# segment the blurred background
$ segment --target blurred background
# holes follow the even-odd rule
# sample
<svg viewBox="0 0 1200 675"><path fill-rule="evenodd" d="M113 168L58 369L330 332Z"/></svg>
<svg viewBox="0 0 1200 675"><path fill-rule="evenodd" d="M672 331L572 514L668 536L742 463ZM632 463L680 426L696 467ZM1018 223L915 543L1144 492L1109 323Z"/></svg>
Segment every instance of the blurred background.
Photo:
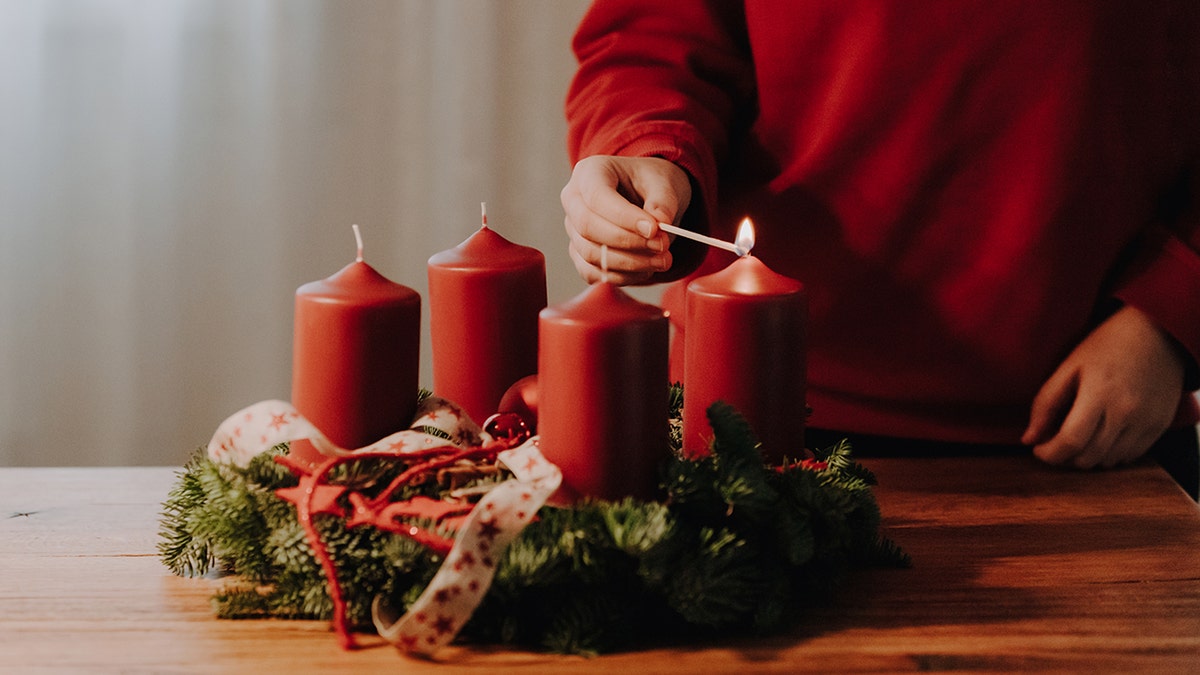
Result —
<svg viewBox="0 0 1200 675"><path fill-rule="evenodd" d="M353 222L362 227L367 261L385 275L426 295L426 261L431 254L454 246L479 227L479 203L486 200L490 227L513 241L539 248L547 255L550 302L566 300L584 289L567 257L558 193L569 175L562 104L574 64L568 43L587 2L580 0L3 0L0 4L0 466L178 464L207 440L223 418L260 399L289 398L293 293L303 283L330 275L354 259ZM426 305L421 383L431 386Z"/></svg>

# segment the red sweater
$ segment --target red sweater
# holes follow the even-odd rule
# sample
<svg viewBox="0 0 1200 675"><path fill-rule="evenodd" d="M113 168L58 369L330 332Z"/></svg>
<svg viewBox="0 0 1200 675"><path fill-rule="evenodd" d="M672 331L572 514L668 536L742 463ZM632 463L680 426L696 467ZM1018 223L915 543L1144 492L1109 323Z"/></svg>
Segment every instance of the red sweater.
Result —
<svg viewBox="0 0 1200 675"><path fill-rule="evenodd" d="M749 214L758 230L755 254L777 271L805 282L810 294L809 401L812 427L951 441L1016 443L1028 420L1031 400L1044 381L1103 315L1122 301L1146 311L1195 358L1200 356L1200 49L1200 3L1067 1L837 0L827 2L598 0L587 14L574 41L580 67L567 99L571 159L597 154L665 157L687 169L698 190L687 215L691 227L730 239L738 221ZM696 271L701 250L678 239L674 277ZM731 255L710 249L703 270L727 265Z"/></svg>

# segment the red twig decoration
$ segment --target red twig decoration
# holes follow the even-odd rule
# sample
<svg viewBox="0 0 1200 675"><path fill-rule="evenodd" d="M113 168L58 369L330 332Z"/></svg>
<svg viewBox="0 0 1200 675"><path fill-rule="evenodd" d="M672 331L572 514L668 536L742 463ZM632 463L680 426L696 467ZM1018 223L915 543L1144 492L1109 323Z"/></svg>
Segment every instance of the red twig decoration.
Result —
<svg viewBox="0 0 1200 675"><path fill-rule="evenodd" d="M499 452L512 446L506 442L494 442L487 445L465 449L444 446L410 453L369 452L326 459L314 467L281 454L274 459L300 477L297 487L277 490L276 495L296 505L299 519L313 552L325 575L333 607L333 627L344 650L357 647L346 621L347 609L336 566L314 522L315 515L328 514L346 519L347 527L369 525L408 537L444 556L450 552L453 540L401 519L405 517L425 518L444 528L453 529L472 508L471 504L457 504L421 497L393 503L390 498L397 490L430 473L465 460L473 462L494 461ZM329 471L344 462L379 458L402 461L411 465L375 497L369 499L356 491L349 491L348 500L353 509L348 515L339 500L348 488L331 484L325 481Z"/></svg>

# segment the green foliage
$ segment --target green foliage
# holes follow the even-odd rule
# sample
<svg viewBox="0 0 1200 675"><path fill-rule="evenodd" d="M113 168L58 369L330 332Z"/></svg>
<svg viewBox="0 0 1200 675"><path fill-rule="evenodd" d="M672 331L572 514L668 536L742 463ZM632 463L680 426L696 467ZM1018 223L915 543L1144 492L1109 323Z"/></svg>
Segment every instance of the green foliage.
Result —
<svg viewBox="0 0 1200 675"><path fill-rule="evenodd" d="M160 538L157 546L160 557L166 566L179 576L198 576L215 566L216 560L209 548L207 538L193 536L196 529L193 518L209 499L199 480L198 474L206 457L199 449L177 475L178 481L169 493L161 514Z"/></svg>
<svg viewBox="0 0 1200 675"><path fill-rule="evenodd" d="M673 383L669 388L668 396L670 425L669 430L669 442L672 448L680 448L682 445L682 423L683 391L681 383Z"/></svg>
<svg viewBox="0 0 1200 675"><path fill-rule="evenodd" d="M776 467L763 466L754 434L743 418L727 405L717 403L708 410L715 438L710 456L697 460L680 457L677 435L673 441L674 457L663 467L663 502L585 500L569 509L544 507L499 559L492 586L462 634L466 639L540 646L551 651L588 654L712 631L773 631L802 618L805 605L825 598L848 568L865 565L907 566L907 554L879 533L880 514L871 490L875 476L852 460L847 443L814 452L815 460ZM285 449L279 446L242 468L213 462L199 452L186 465L163 508L159 550L162 560L176 575L193 576L217 570L232 574L212 602L220 617L329 618L333 609L324 578L291 505L273 493L298 481L272 458ZM320 514L315 521L336 565L352 625L369 628L371 603L376 597L401 610L415 600L440 566L442 558L407 538L369 527L347 528L342 518ZM331 480L368 493L385 485L398 473L397 463L375 460L346 463L331 474ZM398 489L397 501L419 494L439 496L435 482ZM677 385L670 390L673 415L679 415L682 394Z"/></svg>

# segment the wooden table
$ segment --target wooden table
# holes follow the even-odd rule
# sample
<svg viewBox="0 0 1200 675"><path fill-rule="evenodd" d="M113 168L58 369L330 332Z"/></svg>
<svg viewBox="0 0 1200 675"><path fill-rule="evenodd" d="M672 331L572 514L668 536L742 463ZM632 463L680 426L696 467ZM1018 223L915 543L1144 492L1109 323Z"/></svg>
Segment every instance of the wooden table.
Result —
<svg viewBox="0 0 1200 675"><path fill-rule="evenodd" d="M159 507L175 477L171 468L3 468L0 476L0 672L241 672L252 673L355 672L613 672L662 673L959 670L1200 672L1200 509L1159 470L1147 464L1112 472L1080 473L1047 468L1028 458L1007 457L969 459L864 459L881 481L877 492L888 532L915 559L912 569L871 571L856 575L831 607L812 614L792 633L767 639L734 639L701 647L673 647L589 659L470 647L450 647L439 664L411 659L380 643L355 652L342 652L325 622L225 621L210 616L211 581L175 578L159 563L155 550Z"/></svg>

